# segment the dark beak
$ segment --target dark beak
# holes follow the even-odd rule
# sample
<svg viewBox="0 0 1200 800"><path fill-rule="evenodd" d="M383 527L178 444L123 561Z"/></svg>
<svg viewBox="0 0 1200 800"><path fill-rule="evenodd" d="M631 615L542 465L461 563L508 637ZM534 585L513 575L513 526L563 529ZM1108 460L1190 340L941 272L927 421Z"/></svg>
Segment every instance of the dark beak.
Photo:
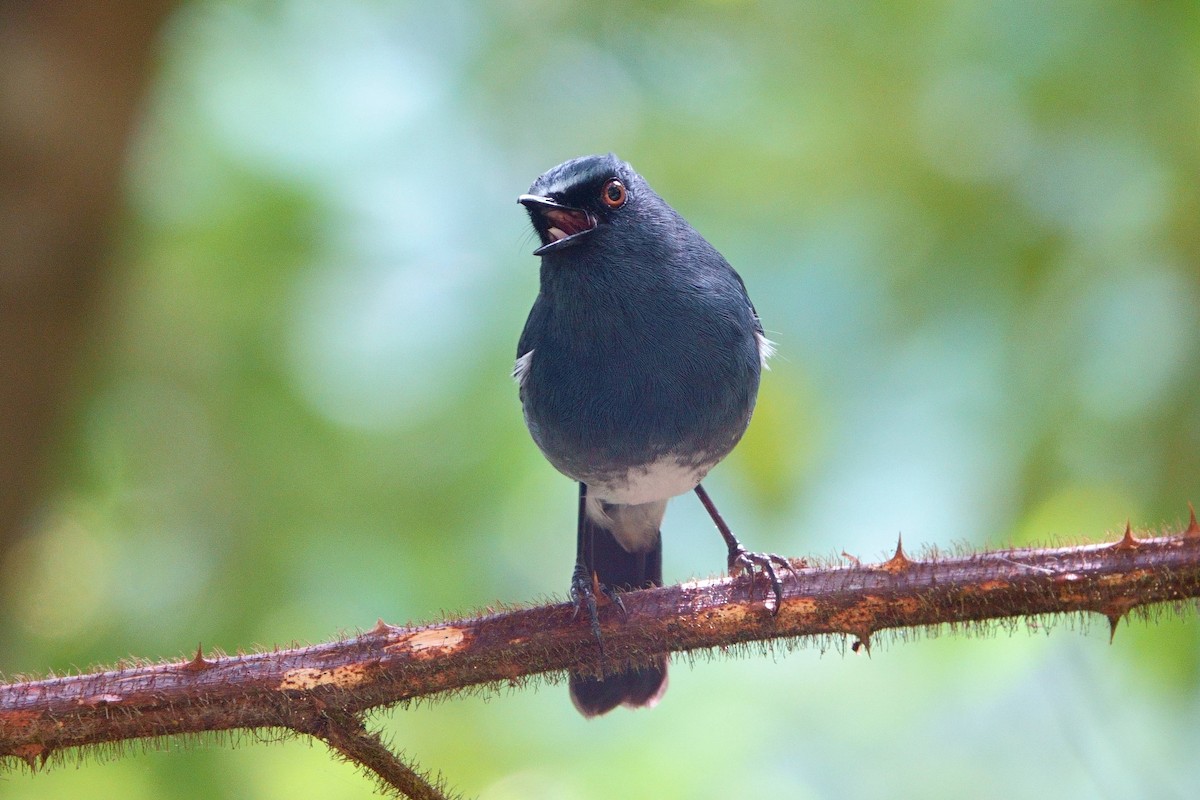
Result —
<svg viewBox="0 0 1200 800"><path fill-rule="evenodd" d="M529 194L523 194L518 197L518 202L526 207L530 215L532 223L542 242L542 246L535 250L532 254L539 256L566 248L578 243L582 238L596 228L596 218L586 210L562 204L548 197Z"/></svg>

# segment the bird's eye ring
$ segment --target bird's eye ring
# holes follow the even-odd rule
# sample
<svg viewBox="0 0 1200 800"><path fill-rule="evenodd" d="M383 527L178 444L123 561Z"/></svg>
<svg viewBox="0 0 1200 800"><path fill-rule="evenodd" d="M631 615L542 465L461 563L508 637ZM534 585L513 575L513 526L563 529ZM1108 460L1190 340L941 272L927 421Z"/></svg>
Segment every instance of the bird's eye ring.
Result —
<svg viewBox="0 0 1200 800"><path fill-rule="evenodd" d="M614 209L621 207L626 202L627 196L627 191L622 182L614 178L606 182L602 190L601 195L602 202L609 208Z"/></svg>

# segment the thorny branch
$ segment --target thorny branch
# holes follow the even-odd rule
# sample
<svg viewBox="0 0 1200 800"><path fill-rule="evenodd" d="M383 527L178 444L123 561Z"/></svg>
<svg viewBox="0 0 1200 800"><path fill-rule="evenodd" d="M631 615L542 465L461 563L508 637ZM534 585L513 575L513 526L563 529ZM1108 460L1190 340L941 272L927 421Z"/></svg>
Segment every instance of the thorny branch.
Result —
<svg viewBox="0 0 1200 800"><path fill-rule="evenodd" d="M610 606L602 610L603 657L587 624L575 618L568 604L550 604L413 627L394 627L383 623L355 637L314 646L233 656L196 657L182 662L133 664L114 670L0 685L0 766L23 764L34 770L65 749L178 734L241 729L283 729L315 736L403 797L439 799L443 791L401 761L361 721L369 709L476 687L519 686L533 676L570 670L595 674L652 662L662 654L813 636L847 635L868 648L874 632L1053 614L1099 613L1115 626L1131 609L1200 597L1200 528L1193 513L1187 529L1175 535L1138 539L1129 528L1116 543L1045 549L1020 549L948 556L933 551L912 560L899 545L892 559L876 565L855 560L809 568L796 561L798 575L786 575L783 603L774 616L763 600L770 595L764 577L710 580L625 594L626 617Z"/></svg>

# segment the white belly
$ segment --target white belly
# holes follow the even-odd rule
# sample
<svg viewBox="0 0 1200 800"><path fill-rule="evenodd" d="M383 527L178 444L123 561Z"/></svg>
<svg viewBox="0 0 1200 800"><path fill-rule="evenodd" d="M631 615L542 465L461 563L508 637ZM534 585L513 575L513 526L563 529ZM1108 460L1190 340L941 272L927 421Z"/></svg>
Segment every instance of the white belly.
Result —
<svg viewBox="0 0 1200 800"><path fill-rule="evenodd" d="M631 468L622 476L607 475L595 481L584 479L589 488L589 496L608 503L639 505L663 500L691 491L705 476L714 464L682 464L673 456L667 455L649 464Z"/></svg>

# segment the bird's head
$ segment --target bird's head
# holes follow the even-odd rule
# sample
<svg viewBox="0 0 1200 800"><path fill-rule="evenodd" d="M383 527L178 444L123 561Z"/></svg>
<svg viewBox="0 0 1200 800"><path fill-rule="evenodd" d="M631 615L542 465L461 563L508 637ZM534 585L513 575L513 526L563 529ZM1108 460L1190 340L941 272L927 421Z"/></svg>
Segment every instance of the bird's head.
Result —
<svg viewBox="0 0 1200 800"><path fill-rule="evenodd" d="M532 224L542 243L533 253L540 256L558 252L582 243L632 210L639 194L643 191L644 183L628 164L612 154L580 157L560 164L540 176L518 200L529 212Z"/></svg>

